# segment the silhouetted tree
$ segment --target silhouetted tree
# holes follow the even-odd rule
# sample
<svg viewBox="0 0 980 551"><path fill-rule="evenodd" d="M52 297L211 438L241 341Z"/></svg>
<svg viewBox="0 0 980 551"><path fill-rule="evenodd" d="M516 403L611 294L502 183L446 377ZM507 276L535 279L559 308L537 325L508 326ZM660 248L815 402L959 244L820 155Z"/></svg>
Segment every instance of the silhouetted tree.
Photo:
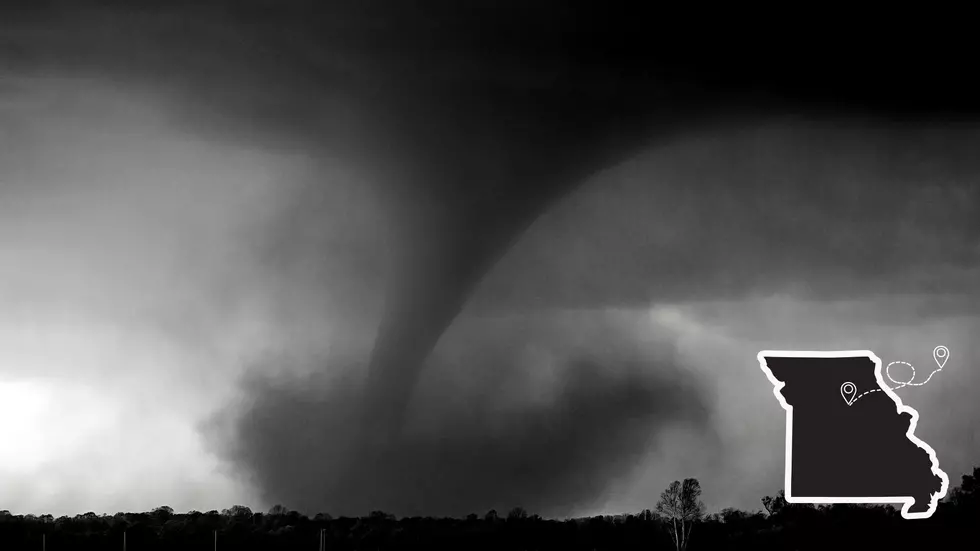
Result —
<svg viewBox="0 0 980 551"><path fill-rule="evenodd" d="M780 490L776 497L770 496L766 496L761 499L762 503L769 515L777 515L787 504L785 497L785 490Z"/></svg>
<svg viewBox="0 0 980 551"><path fill-rule="evenodd" d="M657 548L659 538L672 537L675 548L694 550L734 549L793 550L914 548L919 549L958 548L971 539L979 513L978 508L980 468L974 470L940 502L938 511L928 520L905 522L896 506L847 504L819 505L787 504L783 493L761 499L768 513L727 508L705 518L694 481L669 485L656 512L648 510L629 515L606 515L566 520L544 519L517 506L506 517L517 521L501 522L495 511L463 518L398 518L378 510L362 518L336 518L318 513L312 520L295 511L273 510L267 515L239 506L226 509L223 517L218 511L177 513L162 507L146 513L84 514L54 518L50 515L14 514L0 509L0 550L5 551L37 551L45 541L48 550L70 549L74 551L120 549L124 531L130 551L212 551L216 532L219 549L278 551L312 549L322 534L327 549L364 550L426 549L434 551L465 549L476 551L591 551L595 549L624 549ZM691 538L692 524L698 523L699 538Z"/></svg>
<svg viewBox="0 0 980 551"><path fill-rule="evenodd" d="M973 471L972 475L963 475L960 486L952 489L949 493L948 501L956 506L963 507L976 507L980 501L980 467L976 467Z"/></svg>
<svg viewBox="0 0 980 551"><path fill-rule="evenodd" d="M225 516L231 517L242 518L249 518L253 516L253 514L250 508L245 506L239 505L234 505L227 509L223 510L221 514Z"/></svg>
<svg viewBox="0 0 980 551"><path fill-rule="evenodd" d="M704 515L704 503L700 500L701 490L700 484L695 478L686 478L683 482L677 481L672 482L662 494L656 506L657 513L663 518L677 550L682 551L686 550L689 543L694 524L700 521Z"/></svg>

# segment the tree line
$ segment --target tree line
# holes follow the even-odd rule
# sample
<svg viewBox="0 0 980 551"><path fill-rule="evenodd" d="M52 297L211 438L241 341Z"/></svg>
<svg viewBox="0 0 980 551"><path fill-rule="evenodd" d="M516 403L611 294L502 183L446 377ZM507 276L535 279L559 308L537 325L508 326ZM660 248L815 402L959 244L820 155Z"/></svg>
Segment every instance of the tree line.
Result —
<svg viewBox="0 0 980 551"><path fill-rule="evenodd" d="M896 507L885 505L804 505L787 503L782 493L761 498L763 509L748 512L731 508L707 515L700 499L701 487L696 479L672 482L664 491L653 508L636 513L561 520L543 518L518 507L500 515L494 509L482 515L471 514L464 518L401 517L377 511L363 518L335 517L322 513L310 518L278 504L264 514L239 505L220 511L176 513L165 505L149 512L100 515L90 512L74 516L16 515L0 510L0 549L5 551L120 550L130 551L211 550L346 550L375 551L401 549L454 550L628 550L673 549L682 551L740 549L769 550L877 549L904 548L932 549L941 544L970 547L975 523L980 519L980 493L977 488L980 471L977 467L946 495L930 519L904 520Z"/></svg>

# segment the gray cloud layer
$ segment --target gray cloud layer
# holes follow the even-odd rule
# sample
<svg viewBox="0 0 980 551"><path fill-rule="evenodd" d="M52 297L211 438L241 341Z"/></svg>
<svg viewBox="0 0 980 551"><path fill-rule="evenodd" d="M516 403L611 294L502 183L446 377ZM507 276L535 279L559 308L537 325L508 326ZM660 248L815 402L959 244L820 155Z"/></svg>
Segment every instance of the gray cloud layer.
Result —
<svg viewBox="0 0 980 551"><path fill-rule="evenodd" d="M803 297L838 300L876 294L927 293L976 293L980 262L980 168L973 153L980 141L977 131L926 127L892 131L854 122L833 127L800 121L786 125L765 125L683 141L655 150L602 176L538 221L530 233L488 277L471 308L493 308L508 296L518 303L576 305L722 299L784 291ZM579 231L585 225L597 228L594 232ZM509 275L521 270L520 279Z"/></svg>
<svg viewBox="0 0 980 551"><path fill-rule="evenodd" d="M337 142L323 137L324 122L352 130L352 98L319 97L295 66L279 72L274 54L240 65L262 51L243 34L200 20L195 42L171 33L182 19L156 19L151 26L133 25L122 38L108 31L114 19L91 13L88 25L70 25L67 18L28 37L27 80L5 81L2 167L4 313L8 325L34 323L47 332L67 317L78 334L98 321L116 328L128 343L150 333L178 350L200 352L196 361L92 363L99 387L133 371L132 389L171 377L180 382L158 408L202 413L212 388L237 401L206 431L212 445L235 469L249 476L264 499L336 513L386 507L400 513L456 513L522 504L538 512L566 513L601 502L608 485L640 465L651 439L683 421L708 434L715 430L711 389L668 353L656 354L602 327L603 313L567 318L560 313L520 325L528 312L623 306L642 309L657 301L735 300L782 291L823 300L857 298L880 293L957 293L926 307L975 313L978 201L975 130L948 128L815 127L799 122L680 139L596 180L542 219L480 284L462 319L440 340L413 401L408 434L379 445L356 428L362 372L383 310L383 286L392 277L386 229L400 201L426 202L406 187L391 200L392 182L369 185L401 162L366 136L353 136L344 149L363 164L354 167L325 156ZM477 166L493 167L500 154L493 137L459 146ZM506 315L510 327L467 325L486 315ZM146 346L130 353L167 357L168 347ZM154 71L174 64L161 51L186 62L172 73ZM436 137L420 137L419 150L437 150ZM250 319L259 319L246 338L233 338ZM551 398L520 395L519 388L536 388ZM543 365L552 365L553 379L537 380ZM159 49L150 38L169 37L171 48ZM253 368L234 390L241 364Z"/></svg>
<svg viewBox="0 0 980 551"><path fill-rule="evenodd" d="M517 320L518 328L471 328L429 363L400 439L379 441L360 427L359 376L364 364L337 357L323 360L310 378L287 379L262 376L267 366L261 365L243 382L244 402L213 421L211 428L232 438L220 450L253 477L265 502L283 502L305 511L353 515L380 509L402 515L458 515L495 509L504 512L518 505L546 515L567 515L603 505L611 482L631 477L665 427L679 426L709 431L710 407L700 389L701 383L673 367L668 344L656 351L642 350L621 338L578 330L583 340L575 347L569 334L540 323ZM550 371L554 380L540 381L543 370Z"/></svg>
<svg viewBox="0 0 980 551"><path fill-rule="evenodd" d="M881 133L863 126L835 129L798 127L764 127L677 143L602 176L540 220L484 281L461 318L440 341L413 402L414 426L428 427L370 453L362 451L372 436L355 431L357 375L333 387L317 381L247 378L242 406L225 411L233 445L220 450L248 471L267 499L315 509L360 510L376 502L400 511L468 511L502 506L508 495L541 511L564 513L593 506L629 465L614 458L647 456L649 451L631 430L589 432L594 417L560 412L605 405L598 389L608 389L608 405L622 404L597 417L613 420L636 415L627 392L609 374L617 365L636 365L640 395L653 409L639 411L644 432L655 435L674 425L664 400L685 420L686 407L713 412L711 393L718 383L695 382L673 359L651 360L614 352L637 344L619 334L590 334L580 328L606 323L602 307L642 308L659 303L704 303L706 319L734 303L754 325L760 321L745 299L779 294L841 305L844 318L879 328L882 324L921 323L929 316L976 315L975 248L976 169L965 154L943 147L972 140L972 133L938 135L936 150L923 147L925 132ZM568 472L532 471L543 486L528 486L515 474L511 485L493 475L521 466L533 448L515 449L530 434L533 441L568 442L558 455L542 454L543 465L567 460ZM544 408L527 406L518 423L488 403L506 401L522 381L544 393L569 384L573 392ZM366 353L347 351L347 360L294 356L285 363L314 364L297 372L363 370ZM598 355L589 385L598 393L578 403L576 358L582 353ZM556 380L537 380L534 373L548 369L548 355L519 359L530 344L550 348L565 358ZM608 449L608 471L590 463L576 463L579 449ZM301 419L328 419L322 429L304 425L299 435L272 428L299 425ZM726 328L758 342L761 334L728 318ZM701 431L722 430L710 414L696 417ZM591 489L563 482L591 477L606 481ZM513 326L473 324L498 314ZM591 440L563 433L573 420ZM464 450L493 444L495 451L465 456ZM362 452L355 462L335 437ZM906 315L915 301L916 319L895 319L892 313ZM873 296L870 310L847 306ZM316 445L306 430L330 435ZM480 491L460 493L465 481ZM569 309L584 309L582 316L567 316ZM655 345L670 349L670 336ZM286 241L279 254L289 257Z"/></svg>

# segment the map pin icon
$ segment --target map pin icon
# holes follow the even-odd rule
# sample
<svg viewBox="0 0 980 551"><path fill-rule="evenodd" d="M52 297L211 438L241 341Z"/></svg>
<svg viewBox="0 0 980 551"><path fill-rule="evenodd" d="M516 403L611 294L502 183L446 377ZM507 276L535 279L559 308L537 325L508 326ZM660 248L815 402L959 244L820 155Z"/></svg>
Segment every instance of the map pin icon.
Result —
<svg viewBox="0 0 980 551"><path fill-rule="evenodd" d="M842 396L846 403L850 406L854 402L855 398L856 390L856 386L851 382L846 382L841 385L840 390Z"/></svg>
<svg viewBox="0 0 980 551"><path fill-rule="evenodd" d="M940 369L944 368L944 365L948 359L949 355L948 349L944 346L939 345L934 350L934 358Z"/></svg>

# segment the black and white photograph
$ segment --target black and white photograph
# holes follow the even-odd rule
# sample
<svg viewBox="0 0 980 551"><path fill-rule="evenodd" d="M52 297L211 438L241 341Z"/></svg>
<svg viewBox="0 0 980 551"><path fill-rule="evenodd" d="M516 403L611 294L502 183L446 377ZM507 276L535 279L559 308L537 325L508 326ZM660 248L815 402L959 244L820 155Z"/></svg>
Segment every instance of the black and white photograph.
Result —
<svg viewBox="0 0 980 551"><path fill-rule="evenodd" d="M950 26L970 15L949 13L941 26L917 14L903 25L844 12L725 14L705 5L682 15L655 3L486 0L11 0L0 3L0 551L509 550L945 549L975 547L980 495L980 84L972 34ZM769 351L869 351L874 358L825 380ZM866 500L802 499L819 493L855 496L840 482L872 480L880 495ZM822 459L805 458L804 429L821 431ZM819 419L799 405L808 391L836 413ZM813 476L788 488L794 402L797 476ZM890 449L930 450L900 464ZM919 480L915 497L901 494L904 480Z"/></svg>

